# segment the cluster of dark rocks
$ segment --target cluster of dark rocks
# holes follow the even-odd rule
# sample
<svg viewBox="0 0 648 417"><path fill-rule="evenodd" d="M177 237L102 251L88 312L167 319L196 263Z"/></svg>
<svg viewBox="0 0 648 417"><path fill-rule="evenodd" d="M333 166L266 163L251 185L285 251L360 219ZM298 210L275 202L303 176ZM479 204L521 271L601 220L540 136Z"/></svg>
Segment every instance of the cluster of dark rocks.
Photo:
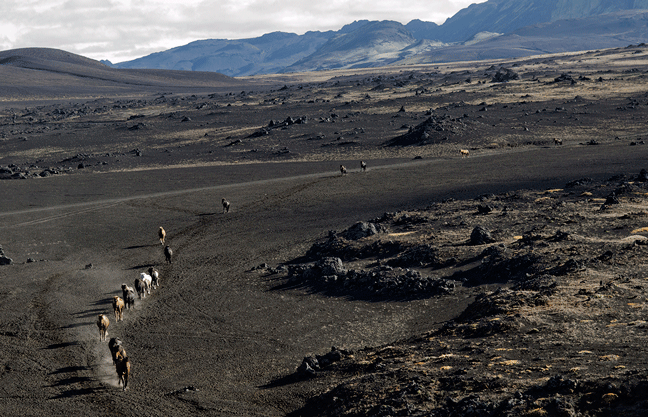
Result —
<svg viewBox="0 0 648 417"><path fill-rule="evenodd" d="M553 82L555 83L568 82L572 85L576 84L579 81L591 81L590 77L582 76L582 75L575 78L571 75L566 73L564 73L554 79ZM598 80L600 82L604 80L601 78Z"/></svg>
<svg viewBox="0 0 648 417"><path fill-rule="evenodd" d="M621 383L612 380L600 379L573 379L561 374L551 376L544 384L539 384L526 391L518 391L510 398L500 401L484 401L477 395L469 397L463 400L464 404L471 398L474 404L486 411L482 415L486 416L505 415L533 415L529 411L542 409L550 416L608 415L636 415L645 409L646 402L642 393L648 385L646 381L633 380ZM460 415L466 415L465 410L459 410L454 407L449 407L443 415L451 416ZM616 410L622 414L611 413L610 406L615 403L626 404ZM580 400L573 397L580 396Z"/></svg>
<svg viewBox="0 0 648 417"><path fill-rule="evenodd" d="M492 78L490 82L499 83L506 82L515 80L519 79L519 74L512 70L502 67L496 73Z"/></svg>
<svg viewBox="0 0 648 417"><path fill-rule="evenodd" d="M535 286L518 285L512 289L502 288L498 288L495 292L479 294L473 303L458 317L457 321L462 322L466 322L473 321L497 315L508 314L524 306L538 306L545 305L549 302L549 298L556 292L557 285L555 279L547 275L543 282Z"/></svg>
<svg viewBox="0 0 648 417"><path fill-rule="evenodd" d="M412 298L443 294L448 294L454 291L456 285L456 281L435 277L425 276L418 271L404 268L385 266L379 266L366 270L347 270L340 258L328 257L311 264L303 264L289 267L289 278L291 282L307 283L317 288L323 288L332 292L382 298L399 298L403 297Z"/></svg>
<svg viewBox="0 0 648 417"><path fill-rule="evenodd" d="M469 377L458 374L450 375L436 382L438 390L456 390L459 386L472 393L462 398L448 395L439 399L431 410L421 406L422 402L436 396L431 381L419 376L413 377L404 372L392 372L385 375L374 374L360 378L356 384L343 384L318 398L294 416L319 415L345 415L395 416L402 415L439 417L484 417L559 416L563 417L618 415L642 415L646 402L642 393L648 386L645 381L635 380L622 383L608 380L574 379L557 373L544 382L525 390L514 390L500 399L490 396L489 391L505 388L497 378L487 376ZM400 389L389 392L380 404L362 407L357 404L370 401L358 391L357 385L375 386L380 391L379 383L399 386ZM616 403L626 404L619 410L628 414L616 414L611 412L610 405Z"/></svg>
<svg viewBox="0 0 648 417"><path fill-rule="evenodd" d="M305 357L302 362L298 367L296 371L297 376L304 378L311 378L317 376L317 372L322 370L332 364L341 360L352 352L345 350L341 350L333 346L330 352L324 355L318 355Z"/></svg>
<svg viewBox="0 0 648 417"><path fill-rule="evenodd" d="M407 133L396 137L386 142L385 146L402 146L423 145L431 143L436 143L440 141L448 139L448 135L459 133L467 128L464 118L454 118L447 115L440 116L434 115L430 115L426 120L414 127L410 127Z"/></svg>
<svg viewBox="0 0 648 417"><path fill-rule="evenodd" d="M302 258L306 261L314 262L325 257L337 257L344 261L350 261L372 257L385 257L392 256L404 250L403 246L398 242L375 242L367 244L353 244L355 241L381 233L383 233L387 230L377 222L359 222L342 232L329 231L328 238L321 242L315 242Z"/></svg>
<svg viewBox="0 0 648 417"><path fill-rule="evenodd" d="M528 325L525 319L516 312L525 307L535 307L547 305L558 290L557 277L547 274L527 278L519 282L514 286L510 288L501 287L494 291L480 294L475 299L456 319L445 323L439 331L440 334L454 337L460 335L464 337L484 337L501 334L512 331L517 331ZM529 334L537 331L537 329L531 329Z"/></svg>
<svg viewBox="0 0 648 417"><path fill-rule="evenodd" d="M482 261L471 269L460 269L449 279L426 275L416 269L423 268L442 268L459 264L460 260L452 256L442 255L437 246L427 243L414 244L392 239L361 240L368 237L385 233L387 229L384 223L391 222L396 227L407 228L427 221L424 217L406 213L398 216L394 213L386 213L381 217L368 222L359 222L341 232L329 231L328 238L313 244L303 257L287 266L289 281L293 284L307 285L330 293L341 293L366 298L418 298L452 293L460 282L467 285L523 280L532 275L540 268L540 260L531 253L511 251L504 244L488 246L474 259ZM476 226L467 245L483 245L497 241L491 232L482 226ZM344 263L357 261L362 259L380 259L360 269L347 269Z"/></svg>
<svg viewBox="0 0 648 417"><path fill-rule="evenodd" d="M478 266L466 271L458 272L453 276L470 285L474 285L492 283L499 283L511 281L516 282L536 273L540 268L542 264L542 258L534 254L530 247L527 252L511 251L506 245L501 244L491 246L485 249L479 256L481 261Z"/></svg>
<svg viewBox="0 0 648 417"><path fill-rule="evenodd" d="M113 158L126 155L138 156L142 156L142 151L137 148L127 153L110 153L99 155L78 154L55 163L59 165L48 167L41 167L37 164L43 161L37 161L29 165L27 163L23 166L19 166L15 164L10 164L6 166L0 166L0 180L15 179L23 179L44 178L56 175L65 174L89 167L96 166L104 166L109 164L108 162L99 160L102 158Z"/></svg>
<svg viewBox="0 0 648 417"><path fill-rule="evenodd" d="M397 285L405 288L416 273L412 268L438 268L453 265L445 274L475 297L456 318L427 333L383 346L359 349L327 369L309 357L305 358L298 373L306 378L326 373L327 381L339 378L336 386L312 400L290 416L410 415L455 417L474 416L571 416L646 415L648 382L642 357L627 355L628 349L642 349L636 338L646 330L639 304L645 300L644 273L635 268L645 257L647 240L615 242L588 239L616 227L622 237L637 233L632 230L645 222L646 211L618 210L626 204L645 200L648 171L642 170L637 174L620 174L602 182L584 178L572 181L560 193L520 192L482 196L459 207L452 199L427 207L431 212L388 213L369 222L359 223L341 233L333 232L309 249L306 263L290 266L294 281L329 288L364 288L370 291L378 282L371 279L383 273L412 275ZM587 216L594 202L606 198L614 217ZM366 258L376 260L361 271L349 271L344 264ZM429 232L418 235L403 233L379 236L383 233L417 229ZM599 279L610 265L607 281ZM594 284L589 269L598 271ZM506 204L506 215L497 204Z"/></svg>
<svg viewBox="0 0 648 417"><path fill-rule="evenodd" d="M303 258L304 262L313 262L325 257L338 257L344 261L351 261L373 257L378 257L382 259L393 257L407 250L407 246L397 240L377 241L370 243L353 244L347 240L336 235L322 242L317 242L312 245Z"/></svg>
<svg viewBox="0 0 648 417"><path fill-rule="evenodd" d="M579 381L559 374L553 376L544 384L539 384L531 390L515 392L507 398L500 401L490 399L485 395L473 394L460 399L455 399L451 396L447 397L440 408L433 411L427 415L436 417L495 416L531 416L536 415L559 416L602 415L611 403L621 398L623 391L628 391L629 387L617 387L609 382L597 381ZM585 389L591 389L589 395L593 401L575 401L568 395ZM448 383L457 383L456 378L450 377Z"/></svg>
<svg viewBox="0 0 648 417"><path fill-rule="evenodd" d="M254 138L266 136L270 135L273 129L286 129L290 126L298 124L306 124L308 119L305 117L300 117L294 118L290 116L282 121L270 120L267 126L261 128L246 137L249 138Z"/></svg>
<svg viewBox="0 0 648 417"><path fill-rule="evenodd" d="M396 256L386 261L387 265L394 267L408 268L415 267L440 267L449 266L457 263L458 262L456 258L444 259L441 256L437 248L429 244L420 244L404 250Z"/></svg>
<svg viewBox="0 0 648 417"><path fill-rule="evenodd" d="M43 178L59 174L70 171L70 168L60 167L41 168L35 165L32 165L28 167L20 167L13 164L0 167L0 179L22 179Z"/></svg>
<svg viewBox="0 0 648 417"><path fill-rule="evenodd" d="M270 120L267 127L272 128L279 128L289 126L295 124L306 124L307 122L307 118L305 117L300 117L294 118L290 116L285 119L286 120L280 121Z"/></svg>

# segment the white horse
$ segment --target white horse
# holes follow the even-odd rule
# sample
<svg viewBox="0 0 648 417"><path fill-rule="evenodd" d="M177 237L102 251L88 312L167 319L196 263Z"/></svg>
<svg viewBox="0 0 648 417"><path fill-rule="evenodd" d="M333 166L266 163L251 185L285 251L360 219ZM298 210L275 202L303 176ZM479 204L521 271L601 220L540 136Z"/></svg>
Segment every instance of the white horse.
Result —
<svg viewBox="0 0 648 417"><path fill-rule="evenodd" d="M152 284L152 278L149 274L145 273L141 273L139 278L143 281L145 285L145 289L148 295L149 293L149 296L151 292L150 292Z"/></svg>

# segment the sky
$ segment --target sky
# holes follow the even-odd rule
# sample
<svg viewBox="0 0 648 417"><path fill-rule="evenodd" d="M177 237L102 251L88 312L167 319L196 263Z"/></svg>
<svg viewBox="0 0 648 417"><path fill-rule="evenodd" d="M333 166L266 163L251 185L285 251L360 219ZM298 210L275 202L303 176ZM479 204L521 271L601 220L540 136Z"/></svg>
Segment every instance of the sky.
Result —
<svg viewBox="0 0 648 417"><path fill-rule="evenodd" d="M276 31L302 34L308 31L338 30L343 26L358 20L393 20L405 24L414 19L440 24L460 10L474 3L481 3L487 0L406 0L402 2L390 0L175 0L1 0L0 5L0 50L33 47L56 48L98 60L107 59L116 64L203 39L239 39L252 38Z"/></svg>

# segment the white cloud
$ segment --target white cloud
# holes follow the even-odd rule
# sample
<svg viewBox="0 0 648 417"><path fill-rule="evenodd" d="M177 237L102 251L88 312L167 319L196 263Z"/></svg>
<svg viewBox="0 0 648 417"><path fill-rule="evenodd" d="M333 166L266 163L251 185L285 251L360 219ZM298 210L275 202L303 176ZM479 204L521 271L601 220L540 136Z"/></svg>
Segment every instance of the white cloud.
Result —
<svg viewBox="0 0 648 417"><path fill-rule="evenodd" d="M310 30L318 31L336 30L356 20L394 20L405 24L414 19L439 23L472 3L480 3L486 0L408 0L406 6L390 0L222 0L203 0L199 2L172 0L3 0L0 4L0 48L4 50L25 47L47 47L61 49L96 59L109 59L114 62L125 61L201 39L235 39L256 37L269 32L280 31L302 34Z"/></svg>

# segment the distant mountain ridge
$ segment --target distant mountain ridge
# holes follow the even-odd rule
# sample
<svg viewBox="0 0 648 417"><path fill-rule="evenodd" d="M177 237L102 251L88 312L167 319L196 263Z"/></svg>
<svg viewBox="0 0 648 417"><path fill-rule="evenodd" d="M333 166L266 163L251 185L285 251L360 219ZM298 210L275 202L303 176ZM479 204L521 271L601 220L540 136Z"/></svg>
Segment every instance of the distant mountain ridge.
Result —
<svg viewBox="0 0 648 417"><path fill-rule="evenodd" d="M195 41L183 46L156 53L131 61L114 65L118 68L142 69L149 68L194 71L205 71L218 72L232 76L239 76L262 73L275 73L297 61L313 53L332 36L334 32L308 32L302 35L280 32L274 32L257 38L236 40L203 40Z"/></svg>
<svg viewBox="0 0 648 417"><path fill-rule="evenodd" d="M507 34L488 38L478 43L469 42L459 45L438 48L398 62L400 65L435 62L470 61L492 59L510 59L533 55L622 47L648 42L648 11L623 11L619 12L579 19L566 19L524 27Z"/></svg>
<svg viewBox="0 0 648 417"><path fill-rule="evenodd" d="M381 22L368 22L352 32L340 34L332 37L315 52L286 68L285 72L294 72L324 69L333 69L347 67L358 67L371 66L371 64L379 64L383 61L390 62L396 57L392 55L418 42L401 23L389 21Z"/></svg>
<svg viewBox="0 0 648 417"><path fill-rule="evenodd" d="M336 31L319 32L313 31L300 35L282 32L275 32L256 38L234 40L202 40L130 61L114 64L118 68L144 68L218 72L231 76L238 76L333 69L370 67L403 63L448 61L503 58L541 53L564 52L570 48L594 49L623 46L636 41L648 41L641 31L648 8L648 0L490 0L461 10L441 25L416 19L405 25L392 21L356 21ZM622 25L629 22L632 30L622 30ZM557 29L564 42L557 41ZM559 22L567 20L571 23L561 26ZM505 35L500 41L496 35Z"/></svg>
<svg viewBox="0 0 648 417"><path fill-rule="evenodd" d="M648 0L490 0L484 3L473 4L457 13L446 21L440 28L439 40L450 42L462 42L480 32L484 31L502 33L509 33L523 27L569 19L579 19L627 10L648 10Z"/></svg>

